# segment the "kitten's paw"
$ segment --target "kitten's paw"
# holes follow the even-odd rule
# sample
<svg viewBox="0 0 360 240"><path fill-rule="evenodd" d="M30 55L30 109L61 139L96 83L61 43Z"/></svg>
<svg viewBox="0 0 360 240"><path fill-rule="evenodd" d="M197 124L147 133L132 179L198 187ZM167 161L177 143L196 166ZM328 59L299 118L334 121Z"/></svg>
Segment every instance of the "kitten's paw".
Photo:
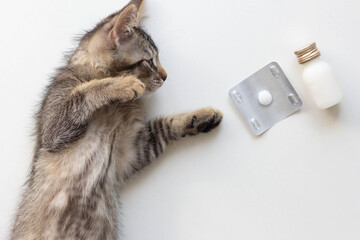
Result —
<svg viewBox="0 0 360 240"><path fill-rule="evenodd" d="M218 110L208 107L209 108L205 108L189 113L187 121L188 122L185 129L185 135L195 135L201 132L205 133L210 131L218 126L222 120L223 114Z"/></svg>
<svg viewBox="0 0 360 240"><path fill-rule="evenodd" d="M115 88L119 95L119 98L120 102L130 102L140 98L144 93L145 89L145 84L140 80L135 77L131 76L128 76L118 81Z"/></svg>

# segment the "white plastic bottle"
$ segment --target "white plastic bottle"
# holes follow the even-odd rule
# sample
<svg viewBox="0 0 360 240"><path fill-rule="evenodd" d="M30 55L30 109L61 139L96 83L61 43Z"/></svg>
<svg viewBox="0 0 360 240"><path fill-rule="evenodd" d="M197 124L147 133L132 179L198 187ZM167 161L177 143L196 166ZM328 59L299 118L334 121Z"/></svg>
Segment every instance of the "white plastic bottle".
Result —
<svg viewBox="0 0 360 240"><path fill-rule="evenodd" d="M315 42L295 52L298 58L298 62L304 65L303 74L303 79L318 108L323 109L328 108L337 104L341 101L343 97L343 93L339 84L330 66L319 58L320 54L319 50L317 48Z"/></svg>

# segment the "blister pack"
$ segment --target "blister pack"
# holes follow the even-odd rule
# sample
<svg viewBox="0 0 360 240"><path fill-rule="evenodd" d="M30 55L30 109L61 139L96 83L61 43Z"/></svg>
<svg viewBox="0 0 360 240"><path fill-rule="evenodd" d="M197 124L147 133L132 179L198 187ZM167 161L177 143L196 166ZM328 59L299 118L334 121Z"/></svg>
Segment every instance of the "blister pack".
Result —
<svg viewBox="0 0 360 240"><path fill-rule="evenodd" d="M302 102L295 90L280 67L278 63L272 62L238 84L229 91L229 95L250 128L255 135L260 135L280 121L301 108Z"/></svg>

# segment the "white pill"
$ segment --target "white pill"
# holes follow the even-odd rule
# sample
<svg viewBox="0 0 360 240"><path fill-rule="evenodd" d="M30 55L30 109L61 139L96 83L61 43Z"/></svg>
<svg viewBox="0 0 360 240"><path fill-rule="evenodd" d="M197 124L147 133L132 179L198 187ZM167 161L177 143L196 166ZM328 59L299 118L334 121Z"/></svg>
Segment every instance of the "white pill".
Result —
<svg viewBox="0 0 360 240"><path fill-rule="evenodd" d="M269 105L272 101L272 97L271 93L267 90L264 90L258 93L258 100L260 103L261 104L265 106Z"/></svg>

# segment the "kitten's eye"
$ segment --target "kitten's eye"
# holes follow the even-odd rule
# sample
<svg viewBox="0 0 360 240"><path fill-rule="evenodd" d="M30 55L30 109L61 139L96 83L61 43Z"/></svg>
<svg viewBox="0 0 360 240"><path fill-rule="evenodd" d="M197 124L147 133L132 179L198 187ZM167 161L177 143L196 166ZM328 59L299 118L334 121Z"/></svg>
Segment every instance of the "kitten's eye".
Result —
<svg viewBox="0 0 360 240"><path fill-rule="evenodd" d="M151 68L156 69L156 67L152 58L151 59L147 59L145 60L149 65Z"/></svg>

